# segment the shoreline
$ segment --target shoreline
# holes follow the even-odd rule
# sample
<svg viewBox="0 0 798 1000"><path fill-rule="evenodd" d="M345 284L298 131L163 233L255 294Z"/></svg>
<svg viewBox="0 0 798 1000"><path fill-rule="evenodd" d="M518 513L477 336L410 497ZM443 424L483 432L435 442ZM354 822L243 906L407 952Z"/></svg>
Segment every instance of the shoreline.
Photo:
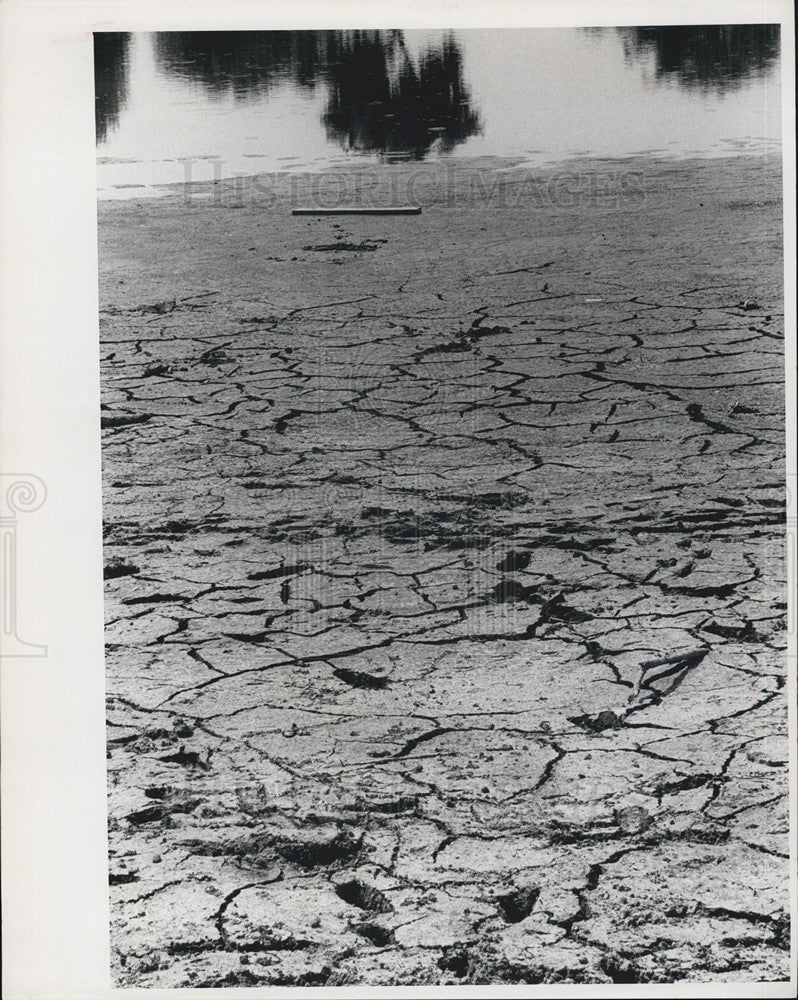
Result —
<svg viewBox="0 0 798 1000"><path fill-rule="evenodd" d="M522 155L449 156L431 160L388 162L371 162L359 158L331 163L315 169L292 168L288 170L275 169L222 177L223 158L196 157L183 164L184 176L179 181L143 184L132 183L98 187L98 199L100 203L136 198L135 189L146 191L141 197L147 200L168 198L188 187L211 191L219 188L239 192L245 188L256 188L266 179L292 179L353 174L391 175L417 171L436 173L471 171L477 169L483 171L523 170L537 174L568 171L571 166L582 170L597 164L617 166L630 163L638 164L642 170L647 164L680 164L686 166L710 162L736 161L741 159L780 160L783 155L780 141L770 140L755 148L697 153L640 152L614 155L598 154L578 154L536 162ZM115 162L102 157L97 157L98 170ZM202 174L211 164L213 176L195 179L196 173Z"/></svg>
<svg viewBox="0 0 798 1000"><path fill-rule="evenodd" d="M217 204L239 204L244 198L253 203L270 205L326 185L336 185L325 194L341 194L348 201L392 194L412 187L420 181L432 185L437 193L445 192L444 202L450 202L464 183L481 193L494 188L499 183L517 185L520 172L528 179L548 183L559 177L604 172L615 174L626 172L659 174L675 169L685 171L732 167L737 164L766 163L769 171L781 171L782 154L780 150L724 156L671 157L647 155L574 157L539 165L530 164L521 157L499 156L448 159L387 164L368 164L356 162L345 165L334 165L322 170L294 171L269 171L246 176L193 180L149 186L159 192L138 196L133 192L137 185L130 185L130 194L117 197L98 198L98 208L126 202L148 203L155 200L166 206L176 202L191 203L194 197L215 197ZM342 178L350 179L341 189L339 182ZM497 183L497 176L509 175Z"/></svg>
<svg viewBox="0 0 798 1000"><path fill-rule="evenodd" d="M484 165L388 167L367 190L353 182L333 195L340 200L418 195L423 214L411 217L292 217L295 199L333 196L309 176L235 186L99 204L109 786L114 978L119 986L727 982L787 980L789 952L785 662L783 269L781 161L746 156L715 160L569 161L567 169L495 172Z"/></svg>

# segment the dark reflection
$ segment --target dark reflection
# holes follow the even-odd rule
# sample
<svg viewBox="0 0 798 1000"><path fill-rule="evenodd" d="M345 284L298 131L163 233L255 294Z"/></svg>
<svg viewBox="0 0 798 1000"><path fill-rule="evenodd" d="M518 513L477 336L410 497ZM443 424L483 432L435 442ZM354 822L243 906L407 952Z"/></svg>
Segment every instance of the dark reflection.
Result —
<svg viewBox="0 0 798 1000"><path fill-rule="evenodd" d="M126 101L127 93L128 59L129 33L119 32L115 33L94 33L95 126L97 143L101 143L111 129L117 125L120 113Z"/></svg>
<svg viewBox="0 0 798 1000"><path fill-rule="evenodd" d="M161 67L170 74L201 83L209 92L224 93L232 92L241 99L267 91L274 85L287 80L305 87L315 86L323 62L320 56L324 50L322 42L325 32L303 31L220 31L216 32L163 32L156 35L156 56Z"/></svg>
<svg viewBox="0 0 798 1000"><path fill-rule="evenodd" d="M422 159L435 142L440 152L448 152L479 130L479 117L470 107L470 96L463 81L461 53L452 36L446 37L440 49L427 49L415 67L405 48L401 32L394 32L388 44L378 32L358 33L336 37L328 51L330 93L327 110L323 119L329 135L340 139L349 150L386 152L393 159Z"/></svg>
<svg viewBox="0 0 798 1000"><path fill-rule="evenodd" d="M264 93L284 81L306 88L326 85L329 98L323 120L328 136L350 150L379 153L397 159L422 159L433 146L446 153L479 130L479 117L470 107L470 96L463 81L461 51L451 35L437 48L425 51L415 66L406 49L402 31L181 32L157 34L155 55L163 71L201 83L210 93L232 94L242 99Z"/></svg>
<svg viewBox="0 0 798 1000"><path fill-rule="evenodd" d="M738 85L749 78L763 75L779 58L779 25L734 25L637 27L619 28L627 57L639 57L654 52L657 76L661 78L671 77L686 85L720 88Z"/></svg>

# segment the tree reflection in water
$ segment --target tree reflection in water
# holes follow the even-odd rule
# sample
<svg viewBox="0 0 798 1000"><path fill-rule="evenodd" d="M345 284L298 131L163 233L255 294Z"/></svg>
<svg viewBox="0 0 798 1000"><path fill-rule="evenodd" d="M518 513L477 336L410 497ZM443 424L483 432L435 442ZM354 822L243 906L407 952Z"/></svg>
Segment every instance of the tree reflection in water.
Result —
<svg viewBox="0 0 798 1000"><path fill-rule="evenodd" d="M454 34L442 35L440 43L426 48L416 59L410 55L404 31L276 31L164 32L155 34L155 62L162 73L201 86L209 98L233 95L238 101L261 99L279 84L310 91L323 86L327 101L321 120L329 138L347 150L378 154L388 159L421 159L434 149L445 154L482 129L464 79L462 53ZM619 32L627 60L653 59L657 80L691 88L721 90L740 86L746 80L763 76L779 58L779 25L692 25L583 29L589 33ZM127 99L129 34L125 33L96 33L95 40L96 136L100 144L115 127ZM512 73L513 66L501 66L496 72Z"/></svg>
<svg viewBox="0 0 798 1000"><path fill-rule="evenodd" d="M461 52L450 34L438 49L428 49L420 56L417 67L408 55L401 32L394 33L389 46L374 32L359 32L334 39L329 66L330 97L323 120L329 136L340 139L350 149L388 154L393 159L422 159L434 145L442 153L450 152L456 145L479 131L479 117L470 107L470 96L463 81Z"/></svg>
<svg viewBox="0 0 798 1000"><path fill-rule="evenodd" d="M743 25L730 25L643 27L617 28L623 40L625 53L628 58L636 58L654 53L657 78L672 78L687 86L722 89L738 86L747 79L764 74L779 58L780 25Z"/></svg>
<svg viewBox="0 0 798 1000"><path fill-rule="evenodd" d="M242 100L267 93L273 87L285 81L312 89L323 76L323 37L327 32L303 31L219 31L215 32L158 32L155 39L156 58L160 67L169 74L202 84L209 93L223 94L232 93Z"/></svg>
<svg viewBox="0 0 798 1000"><path fill-rule="evenodd" d="M116 127L127 97L128 57L129 33L115 32L115 33L94 33L95 127L97 144L103 143L109 131Z"/></svg>
<svg viewBox="0 0 798 1000"><path fill-rule="evenodd" d="M422 159L433 147L446 153L479 130L479 116L470 108L470 96L464 82L461 52L452 34L444 38L439 48L427 48L415 63L407 51L403 31L370 31L212 32L158 33L155 52L162 68L171 74L198 81L211 93L232 93L241 99L260 94L285 81L310 89L324 84L329 95L322 121L329 137L347 149L402 159Z"/></svg>

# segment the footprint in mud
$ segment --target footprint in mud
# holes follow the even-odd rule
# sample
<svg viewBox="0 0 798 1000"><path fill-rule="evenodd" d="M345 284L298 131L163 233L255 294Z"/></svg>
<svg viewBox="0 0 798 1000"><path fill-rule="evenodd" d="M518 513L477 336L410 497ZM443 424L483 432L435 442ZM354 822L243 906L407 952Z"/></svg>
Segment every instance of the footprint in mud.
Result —
<svg viewBox="0 0 798 1000"><path fill-rule="evenodd" d="M380 890L357 879L350 879L340 883L335 887L335 891L339 898L350 904L366 911L377 913L384 913L393 911L393 906L385 895Z"/></svg>
<svg viewBox="0 0 798 1000"><path fill-rule="evenodd" d="M529 566L531 559L531 552L521 552L510 550L505 557L497 565L497 570L501 572L508 572L523 571Z"/></svg>
<svg viewBox="0 0 798 1000"><path fill-rule="evenodd" d="M104 568L103 576L105 580L110 580L125 576L138 574L141 571L139 567L131 563L127 563L120 559L116 558L110 560Z"/></svg>
<svg viewBox="0 0 798 1000"><path fill-rule="evenodd" d="M292 836L277 836L272 839L273 848L285 859L307 869L317 867L329 867L336 863L349 861L360 850L362 837L357 839L349 830L335 828L330 830L320 830L298 831Z"/></svg>
<svg viewBox="0 0 798 1000"><path fill-rule="evenodd" d="M519 923L530 915L540 894L540 889L536 887L523 887L496 898L496 902L505 920L509 923Z"/></svg>
<svg viewBox="0 0 798 1000"><path fill-rule="evenodd" d="M389 686L389 682L388 678L369 674L364 672L351 670L344 668L337 668L333 670L333 675L353 687L368 689L383 689Z"/></svg>
<svg viewBox="0 0 798 1000"><path fill-rule="evenodd" d="M164 762L175 763L188 767L198 767L207 771L210 765L211 749L206 751L204 760L201 754L195 751L186 751L182 745L176 753L164 756L158 759Z"/></svg>

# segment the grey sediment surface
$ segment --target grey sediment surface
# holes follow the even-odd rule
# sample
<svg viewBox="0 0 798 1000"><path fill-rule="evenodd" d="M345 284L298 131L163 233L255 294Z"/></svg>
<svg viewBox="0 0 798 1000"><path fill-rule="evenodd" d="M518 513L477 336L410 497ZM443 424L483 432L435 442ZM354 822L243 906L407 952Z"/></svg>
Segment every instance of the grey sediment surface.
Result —
<svg viewBox="0 0 798 1000"><path fill-rule="evenodd" d="M197 185L160 199L103 203L99 208L112 973L121 986L710 982L771 981L789 978L783 297L780 164L764 157L720 160L586 161L540 171L471 161ZM311 202L422 204L419 217L299 217L290 212Z"/></svg>

